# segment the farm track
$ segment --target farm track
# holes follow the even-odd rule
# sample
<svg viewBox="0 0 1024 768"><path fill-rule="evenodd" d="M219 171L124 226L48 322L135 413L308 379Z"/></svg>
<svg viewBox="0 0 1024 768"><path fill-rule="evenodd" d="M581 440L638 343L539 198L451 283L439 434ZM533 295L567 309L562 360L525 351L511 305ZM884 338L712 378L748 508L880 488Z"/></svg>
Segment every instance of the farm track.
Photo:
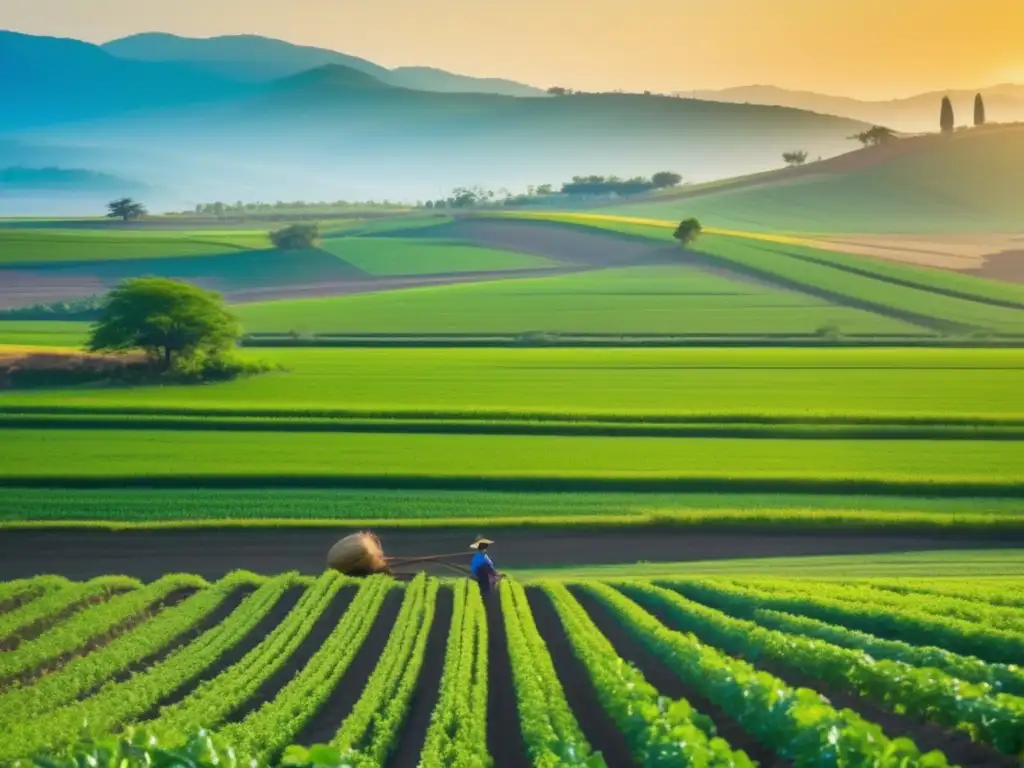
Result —
<svg viewBox="0 0 1024 768"><path fill-rule="evenodd" d="M158 716L161 709L182 700L203 683L213 679L222 672L235 664L261 642L281 622L298 601L304 591L303 587L295 586L287 589L268 613L244 639L219 657L216 662L208 667L185 688L176 691L155 703L152 708L136 720L144 722Z"/></svg>
<svg viewBox="0 0 1024 768"><path fill-rule="evenodd" d="M441 681L445 663L447 641L453 613L454 594L452 588L442 588L438 591L433 622L428 638L419 678L407 711L406 719L395 746L383 768L402 768L415 765L424 745L434 710L440 694Z"/></svg>
<svg viewBox="0 0 1024 768"><path fill-rule="evenodd" d="M488 630L488 650L487 731L487 748L494 761L492 768L530 768L531 763L527 756L525 744L514 695L508 695L515 690L512 672L504 617L497 594L493 593L484 599Z"/></svg>
<svg viewBox="0 0 1024 768"><path fill-rule="evenodd" d="M608 766L636 766L626 738L603 707L585 666L574 654L569 643L564 640L565 630L548 596L536 588L528 588L525 592L539 632L552 658L558 678L570 707L591 747L596 751L601 752Z"/></svg>
<svg viewBox="0 0 1024 768"><path fill-rule="evenodd" d="M570 587L570 591L583 607L592 620L615 648L619 656L637 667L648 681L664 695L674 699L685 699L699 712L711 718L715 725L717 734L723 738L735 749L744 751L763 768L788 768L792 763L779 757L753 737L727 712L707 699L685 683L678 675L633 637L608 611L599 601L582 590Z"/></svg>
<svg viewBox="0 0 1024 768"><path fill-rule="evenodd" d="M346 586L339 590L327 608L316 619L312 630L282 667L271 676L264 680L252 697L245 701L244 705L233 712L227 719L233 722L240 722L264 704L273 700L288 683L308 662L335 628L347 610L357 592L356 586Z"/></svg>
<svg viewBox="0 0 1024 768"><path fill-rule="evenodd" d="M206 632L222 623L230 614L238 608L245 599L255 591L254 586L244 586L235 590L217 606L217 608L191 627L187 631L172 638L169 643L157 652L139 660L114 675L113 681L119 683L127 681L135 674L163 661L172 653L187 645ZM81 698L86 698L96 691L85 693Z"/></svg>
<svg viewBox="0 0 1024 768"><path fill-rule="evenodd" d="M309 720L296 736L295 742L302 744L327 743L333 739L344 721L359 699L382 653L400 610L405 595L404 591L393 589L387 594L370 630L351 662L329 696L313 717ZM335 622L328 630L334 630Z"/></svg>
<svg viewBox="0 0 1024 768"><path fill-rule="evenodd" d="M85 579L108 573L121 573L144 579L155 579L167 573L185 571L216 579L233 570L246 569L260 573L281 573L294 570L311 575L322 573L328 549L343 535L351 532L341 522L338 528L251 528L112 531L94 530L9 530L0 537L0 581L31 576L38 572L41 559L55 572L72 579ZM506 569L648 562L672 562L759 557L859 554L921 551L1016 548L1023 544L1020 532L967 533L960 531L917 531L910 529L878 532L786 533L753 527L691 530L675 527L554 528L502 527L499 520L486 533L501 545L500 567ZM430 552L462 551L478 532L477 527L391 528L383 521L373 529L382 538L389 555L410 556Z"/></svg>

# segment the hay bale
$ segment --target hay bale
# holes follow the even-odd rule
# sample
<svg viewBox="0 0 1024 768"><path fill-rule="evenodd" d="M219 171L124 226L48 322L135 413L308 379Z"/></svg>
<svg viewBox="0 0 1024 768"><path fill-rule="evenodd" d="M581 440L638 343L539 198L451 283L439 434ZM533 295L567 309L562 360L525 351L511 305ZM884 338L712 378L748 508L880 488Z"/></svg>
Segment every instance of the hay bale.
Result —
<svg viewBox="0 0 1024 768"><path fill-rule="evenodd" d="M327 566L349 576L364 576L387 572L388 568L379 539L372 533L364 531L347 536L336 543L330 550L327 557Z"/></svg>

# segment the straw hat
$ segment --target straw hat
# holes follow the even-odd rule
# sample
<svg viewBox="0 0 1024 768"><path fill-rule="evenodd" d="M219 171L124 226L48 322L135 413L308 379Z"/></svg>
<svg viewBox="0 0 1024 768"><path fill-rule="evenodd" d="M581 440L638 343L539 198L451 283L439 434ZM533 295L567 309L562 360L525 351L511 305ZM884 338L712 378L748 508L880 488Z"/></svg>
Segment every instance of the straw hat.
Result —
<svg viewBox="0 0 1024 768"><path fill-rule="evenodd" d="M470 549L477 550L481 544L488 545L494 544L494 541L489 539L478 536L474 542L470 545Z"/></svg>

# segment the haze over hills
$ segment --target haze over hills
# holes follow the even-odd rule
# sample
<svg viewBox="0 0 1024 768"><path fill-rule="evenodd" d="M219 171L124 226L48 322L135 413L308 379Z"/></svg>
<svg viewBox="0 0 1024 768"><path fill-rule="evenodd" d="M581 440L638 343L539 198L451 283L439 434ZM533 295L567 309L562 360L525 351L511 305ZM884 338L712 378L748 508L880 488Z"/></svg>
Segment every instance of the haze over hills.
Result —
<svg viewBox="0 0 1024 768"><path fill-rule="evenodd" d="M715 90L700 90L678 93L686 97L725 102L783 106L885 125L901 132L937 131L941 98L948 95L953 105L958 125L969 125L972 121L974 96L980 92L984 100L989 121L1010 122L1024 121L1024 85L1003 84L976 90L958 90L929 92L901 99L870 101L798 90L790 90L770 85L754 85Z"/></svg>
<svg viewBox="0 0 1024 768"><path fill-rule="evenodd" d="M141 61L114 56L107 49L78 41L4 33L0 35L0 66L20 75L0 81L0 166L83 168L140 182L162 191L147 201L154 210L219 199L428 199L448 194L454 186L479 184L493 188L524 189L528 184L557 183L579 174L649 175L660 170L676 170L688 181L700 181L779 167L782 152L801 147L813 157L834 155L851 148L850 135L866 126L852 120L791 109L634 94L577 94L562 97L520 98L496 94L425 91L396 86L361 67L332 63L269 80L232 78L224 68L216 74L195 61ZM416 77L434 77L434 71L415 69Z"/></svg>

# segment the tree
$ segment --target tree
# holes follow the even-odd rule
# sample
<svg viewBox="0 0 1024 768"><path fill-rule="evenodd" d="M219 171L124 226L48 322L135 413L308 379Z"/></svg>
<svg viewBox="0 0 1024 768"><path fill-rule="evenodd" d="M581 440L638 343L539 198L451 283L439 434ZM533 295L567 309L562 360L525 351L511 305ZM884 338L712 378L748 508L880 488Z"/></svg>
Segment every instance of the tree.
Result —
<svg viewBox="0 0 1024 768"><path fill-rule="evenodd" d="M807 161L808 155L807 151L800 150L796 151L784 152L782 155L783 159L789 166L794 167L803 165Z"/></svg>
<svg viewBox="0 0 1024 768"><path fill-rule="evenodd" d="M950 100L948 96L944 96L941 103L940 120L940 128L943 133L948 133L953 131L955 126L955 118L953 108Z"/></svg>
<svg viewBox="0 0 1024 768"><path fill-rule="evenodd" d="M986 115L984 101L981 93L977 93L974 102L974 125L979 127L985 125L986 121Z"/></svg>
<svg viewBox="0 0 1024 768"><path fill-rule="evenodd" d="M281 250L305 250L315 247L320 239L320 232L318 224L296 224L274 231L269 234L270 239L274 246Z"/></svg>
<svg viewBox="0 0 1024 768"><path fill-rule="evenodd" d="M537 196L547 196L555 194L555 192L553 184L545 183L537 186L536 191Z"/></svg>
<svg viewBox="0 0 1024 768"><path fill-rule="evenodd" d="M564 96L569 95L573 92L569 89L564 87L556 86L552 86L547 89L547 94L555 96Z"/></svg>
<svg viewBox="0 0 1024 768"><path fill-rule="evenodd" d="M692 217L682 220L673 233L673 237L679 241L681 245L685 247L693 242L701 233L702 227L699 221Z"/></svg>
<svg viewBox="0 0 1024 768"><path fill-rule="evenodd" d="M666 171L654 173L651 178L651 182L656 189L670 188L678 185L682 180L682 176L678 173Z"/></svg>
<svg viewBox="0 0 1024 768"><path fill-rule="evenodd" d="M137 219L146 214L147 210L142 204L130 198L122 198L109 203L107 217L110 218L119 218L126 222Z"/></svg>
<svg viewBox="0 0 1024 768"><path fill-rule="evenodd" d="M123 282L106 296L98 319L91 329L89 350L121 352L142 349L166 371L178 360L187 359L199 354L216 357L229 348L241 336L241 328L236 319L226 308L220 295L189 284L165 278L131 278Z"/></svg>
<svg viewBox="0 0 1024 768"><path fill-rule="evenodd" d="M887 143L897 139L896 133L892 129L882 126L876 126L850 137L859 141L865 146L874 146Z"/></svg>

